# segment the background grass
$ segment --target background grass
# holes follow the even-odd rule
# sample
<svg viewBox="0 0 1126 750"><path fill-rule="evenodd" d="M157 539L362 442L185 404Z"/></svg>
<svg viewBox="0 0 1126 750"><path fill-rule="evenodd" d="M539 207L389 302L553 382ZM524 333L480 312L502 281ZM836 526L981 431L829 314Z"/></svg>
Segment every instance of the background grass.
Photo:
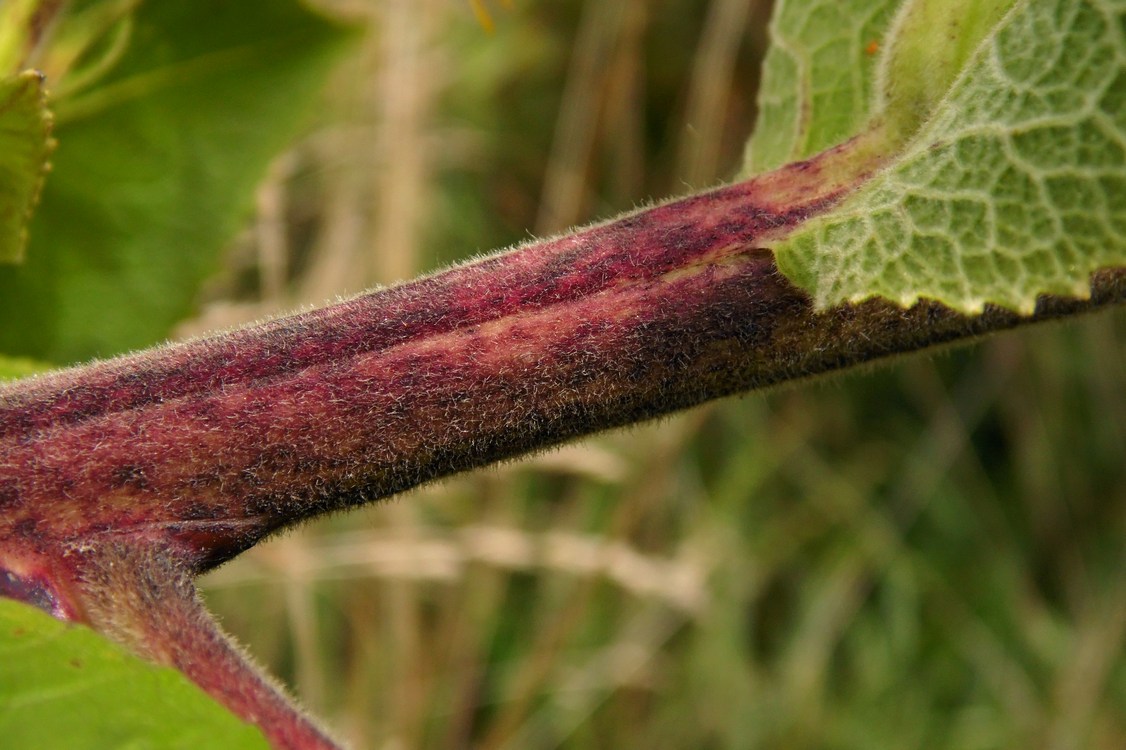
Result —
<svg viewBox="0 0 1126 750"><path fill-rule="evenodd" d="M1000 337L979 345L800 387L724 401L654 424L604 435L553 452L418 490L390 503L316 523L255 549L205 579L207 599L233 633L347 739L362 748L1126 748L1126 315L1120 312ZM223 326L410 276L462 258L707 185L735 172L749 128L770 3L753 0L526 0L490 6L497 31L487 35L460 0L343 0L333 5L368 28L364 46L336 78L320 128L280 159L260 191L257 215L184 333Z"/></svg>

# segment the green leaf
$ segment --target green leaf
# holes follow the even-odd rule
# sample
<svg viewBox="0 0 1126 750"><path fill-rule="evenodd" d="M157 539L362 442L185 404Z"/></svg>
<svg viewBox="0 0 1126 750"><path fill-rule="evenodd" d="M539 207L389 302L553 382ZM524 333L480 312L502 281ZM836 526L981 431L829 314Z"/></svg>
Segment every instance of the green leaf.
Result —
<svg viewBox="0 0 1126 750"><path fill-rule="evenodd" d="M910 0L903 4L893 23L885 54L881 59L875 109L894 143L901 144L925 123L983 41L995 28L1004 15L1014 4L1014 0Z"/></svg>
<svg viewBox="0 0 1126 750"><path fill-rule="evenodd" d="M899 0L777 0L770 26L771 46L765 59L759 97L759 119L747 148L743 173L745 177L812 155L857 133L872 115L878 54Z"/></svg>
<svg viewBox="0 0 1126 750"><path fill-rule="evenodd" d="M47 169L51 146L51 116L46 105L41 76L32 70L0 80L0 263L18 262L22 259L28 235L27 226L40 192Z"/></svg>
<svg viewBox="0 0 1126 750"><path fill-rule="evenodd" d="M176 670L155 666L136 657L83 626L64 624L32 606L0 597L0 735L6 748L56 748L100 750L128 747L159 748L267 748L267 744L258 730L228 713Z"/></svg>
<svg viewBox="0 0 1126 750"><path fill-rule="evenodd" d="M219 252L248 214L255 184L263 176L271 158L292 141L312 113L326 74L352 35L291 0L202 0L195 2L144 2L125 26L124 49L114 51L96 83L57 103L59 145L52 174L34 223L28 264L16 269L0 269L0 349L60 362L103 356L150 344L166 336L172 325L189 313L200 282L217 268Z"/></svg>
<svg viewBox="0 0 1126 750"><path fill-rule="evenodd" d="M0 354L0 381L15 379L24 377L51 369L51 365L26 358L16 357L10 357Z"/></svg>
<svg viewBox="0 0 1126 750"><path fill-rule="evenodd" d="M922 297L937 299L958 310L974 314L988 302L1030 313L1040 293L1087 296L1090 273L1099 268L1126 264L1126 7L1123 0L1045 0L1020 3L992 30L957 81L900 157L835 211L812 221L776 249L780 269L793 281L810 292L819 307L880 296L907 306Z"/></svg>

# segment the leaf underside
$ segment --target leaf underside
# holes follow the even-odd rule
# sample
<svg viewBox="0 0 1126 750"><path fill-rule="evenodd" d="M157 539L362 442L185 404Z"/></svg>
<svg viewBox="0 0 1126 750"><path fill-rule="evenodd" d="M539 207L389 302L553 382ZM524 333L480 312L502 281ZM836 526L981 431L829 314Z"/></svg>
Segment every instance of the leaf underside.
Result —
<svg viewBox="0 0 1126 750"><path fill-rule="evenodd" d="M759 117L747 147L742 177L748 177L815 154L856 134L871 117L879 51L900 0L777 0L770 28L771 44L766 56L758 101Z"/></svg>
<svg viewBox="0 0 1126 750"><path fill-rule="evenodd" d="M970 314L990 303L1030 313L1041 293L1086 297L1091 271L1126 264L1126 4L1120 0L1018 2L986 38L946 96L892 164L857 191L837 209L808 223L776 248L780 268L794 282L809 292L821 308L879 296L906 306L928 297Z"/></svg>

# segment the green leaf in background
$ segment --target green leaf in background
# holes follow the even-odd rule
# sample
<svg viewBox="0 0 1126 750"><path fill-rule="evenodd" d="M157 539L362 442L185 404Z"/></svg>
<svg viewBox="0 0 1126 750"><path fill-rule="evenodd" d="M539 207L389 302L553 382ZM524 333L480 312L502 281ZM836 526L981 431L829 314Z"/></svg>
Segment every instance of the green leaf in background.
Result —
<svg viewBox="0 0 1126 750"><path fill-rule="evenodd" d="M65 362L116 353L160 341L190 310L200 282L217 268L218 254L249 211L253 189L271 159L295 137L313 109L327 73L350 34L292 0L144 2L129 21L127 45L97 84L57 103L59 148L33 227L30 260L18 269L0 269L0 351Z"/></svg>
<svg viewBox="0 0 1126 750"><path fill-rule="evenodd" d="M901 0L777 0L770 27L771 45L764 63L759 99L759 119L747 147L743 174L744 178L812 155L855 135L868 121L873 103L878 54L890 23Z"/></svg>
<svg viewBox="0 0 1126 750"><path fill-rule="evenodd" d="M18 262L22 259L28 235L27 225L40 192L47 169L51 146L51 117L46 105L41 76L32 70L0 80L0 263Z"/></svg>
<svg viewBox="0 0 1126 750"><path fill-rule="evenodd" d="M0 382L28 376L51 369L50 365L27 358L11 357L0 355Z"/></svg>
<svg viewBox="0 0 1126 750"><path fill-rule="evenodd" d="M1030 313L1040 293L1086 296L1092 270L1126 264L1126 0L1023 0L996 25L902 154L886 169L835 210L811 222L776 248L779 266L790 279L811 293L820 308L880 296L907 306L922 297L936 299L962 312L975 313L989 302Z"/></svg>
<svg viewBox="0 0 1126 750"><path fill-rule="evenodd" d="M228 713L179 672L147 663L83 626L68 625L31 606L0 597L0 745L12 748L64 748L74 750L137 747L160 749L228 748L235 750L268 747L259 731Z"/></svg>

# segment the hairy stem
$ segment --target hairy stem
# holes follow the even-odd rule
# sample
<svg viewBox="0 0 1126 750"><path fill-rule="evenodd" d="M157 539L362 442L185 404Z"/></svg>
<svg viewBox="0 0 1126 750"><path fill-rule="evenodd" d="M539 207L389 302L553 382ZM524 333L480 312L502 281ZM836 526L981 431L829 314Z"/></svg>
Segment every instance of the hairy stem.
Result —
<svg viewBox="0 0 1126 750"><path fill-rule="evenodd" d="M88 556L82 579L84 601L90 622L99 631L132 648L137 653L157 663L175 667L243 719L258 726L274 747L280 750L334 750L339 746L237 647L220 629L200 600L187 569L158 550L141 549L125 544L102 545Z"/></svg>
<svg viewBox="0 0 1126 750"><path fill-rule="evenodd" d="M426 278L246 329L62 372L0 388L0 573L0 586L34 599L61 616L86 620L80 584L84 551L111 542L164 550L193 572L206 570L247 548L274 530L332 510L376 500L426 481L612 427L632 423L736 392L781 383L1040 320L1080 313L1126 300L1126 272L1097 273L1090 300L1044 299L1031 318L995 309L968 318L929 302L906 310L877 301L820 312L776 270L769 244L836 202L855 182L863 143L855 142L756 179L655 207L562 237L528 245Z"/></svg>

